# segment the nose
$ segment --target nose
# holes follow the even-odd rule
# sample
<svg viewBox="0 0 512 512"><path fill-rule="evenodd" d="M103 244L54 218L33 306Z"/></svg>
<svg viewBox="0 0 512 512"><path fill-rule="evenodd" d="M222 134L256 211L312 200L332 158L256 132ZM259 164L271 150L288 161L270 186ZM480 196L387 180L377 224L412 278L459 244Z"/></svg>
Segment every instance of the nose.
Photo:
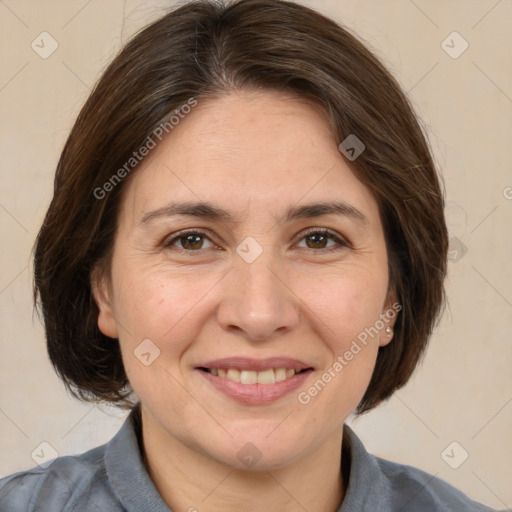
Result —
<svg viewBox="0 0 512 512"><path fill-rule="evenodd" d="M249 341L263 341L271 338L278 333L283 334L292 330L299 325L299 305L300 301L291 288L289 281L289 273L264 254L271 251L265 251L256 261L249 263L240 258L235 260L233 269L228 274L224 287L223 296L217 310L217 320L223 329L234 332L242 333Z"/></svg>

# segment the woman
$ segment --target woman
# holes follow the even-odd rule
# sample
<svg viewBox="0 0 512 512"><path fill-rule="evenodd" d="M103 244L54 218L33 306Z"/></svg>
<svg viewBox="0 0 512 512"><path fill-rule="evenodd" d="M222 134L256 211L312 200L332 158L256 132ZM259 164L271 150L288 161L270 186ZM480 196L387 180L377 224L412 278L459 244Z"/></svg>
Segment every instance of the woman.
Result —
<svg viewBox="0 0 512 512"><path fill-rule="evenodd" d="M309 8L277 0L243 0L226 5L206 1L190 2L153 23L134 38L106 70L82 110L63 150L56 173L54 197L35 244L35 292L43 313L50 358L68 388L80 399L109 402L133 409L121 430L108 444L75 457L60 457L49 464L1 480L1 511L29 510L132 511L302 510L313 511L483 511L492 509L474 502L450 485L419 470L372 457L344 421L354 409L359 415L374 408L409 380L441 311L446 270L447 238L439 180L420 126L398 84L368 50L344 29Z"/></svg>

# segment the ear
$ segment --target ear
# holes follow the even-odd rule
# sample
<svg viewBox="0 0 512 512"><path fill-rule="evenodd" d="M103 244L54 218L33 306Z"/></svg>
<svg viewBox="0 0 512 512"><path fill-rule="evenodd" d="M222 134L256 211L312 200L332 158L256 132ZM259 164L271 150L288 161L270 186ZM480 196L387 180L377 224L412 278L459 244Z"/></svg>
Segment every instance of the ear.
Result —
<svg viewBox="0 0 512 512"><path fill-rule="evenodd" d="M381 318L384 323L384 327L379 336L379 346L385 346L391 342L394 336L394 327L398 315L402 307L398 302L395 288L389 290L386 299L383 309ZM385 330L389 327L391 330L391 334Z"/></svg>
<svg viewBox="0 0 512 512"><path fill-rule="evenodd" d="M105 276L103 271L97 264L90 273L90 283L93 296L99 311L98 318L98 328L104 335L113 338L118 338L118 330L112 305L112 292L110 284L108 280Z"/></svg>

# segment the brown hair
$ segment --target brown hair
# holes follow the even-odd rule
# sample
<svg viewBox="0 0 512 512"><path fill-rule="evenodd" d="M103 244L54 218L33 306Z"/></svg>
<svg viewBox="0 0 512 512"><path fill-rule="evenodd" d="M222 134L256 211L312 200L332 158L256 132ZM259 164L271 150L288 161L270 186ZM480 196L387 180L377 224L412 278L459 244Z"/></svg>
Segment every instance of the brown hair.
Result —
<svg viewBox="0 0 512 512"><path fill-rule="evenodd" d="M380 348L371 382L356 411L360 414L371 409L407 382L424 351L443 304L447 249L447 232L443 212L444 202L438 176L424 134L405 95L393 77L362 43L338 24L311 9L284 0L243 0L227 2L195 0L170 12L137 34L106 69L81 111L65 145L56 169L54 196L37 239L35 249L34 299L39 297L51 362L73 395L85 400L103 400L126 405L131 390L124 370L118 341L104 336L97 327L98 310L91 293L91 274L97 263L109 268L120 200L126 178L98 199L94 191L104 186L164 120L192 98L211 97L242 89L274 89L294 93L320 104L329 116L333 132L339 142L354 133L367 148L351 165L358 178L371 190L377 200L387 242L390 282L403 309L397 316L392 343Z"/></svg>

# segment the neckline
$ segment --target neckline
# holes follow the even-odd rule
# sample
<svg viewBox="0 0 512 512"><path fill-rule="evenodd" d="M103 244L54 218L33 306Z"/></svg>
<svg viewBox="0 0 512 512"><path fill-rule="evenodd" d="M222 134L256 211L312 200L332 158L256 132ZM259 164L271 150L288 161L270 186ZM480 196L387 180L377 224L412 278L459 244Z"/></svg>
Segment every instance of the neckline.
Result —
<svg viewBox="0 0 512 512"><path fill-rule="evenodd" d="M172 512L163 500L150 477L146 466L142 438L142 423L140 402L134 406L118 434L108 443L105 458L108 477L115 492L127 512ZM351 510L373 510L372 504L377 494L382 505L381 512L389 511L383 487L382 475L376 459L368 453L354 431L347 425L343 423L343 437L341 451L341 470L345 489L343 500L337 512L347 512Z"/></svg>

